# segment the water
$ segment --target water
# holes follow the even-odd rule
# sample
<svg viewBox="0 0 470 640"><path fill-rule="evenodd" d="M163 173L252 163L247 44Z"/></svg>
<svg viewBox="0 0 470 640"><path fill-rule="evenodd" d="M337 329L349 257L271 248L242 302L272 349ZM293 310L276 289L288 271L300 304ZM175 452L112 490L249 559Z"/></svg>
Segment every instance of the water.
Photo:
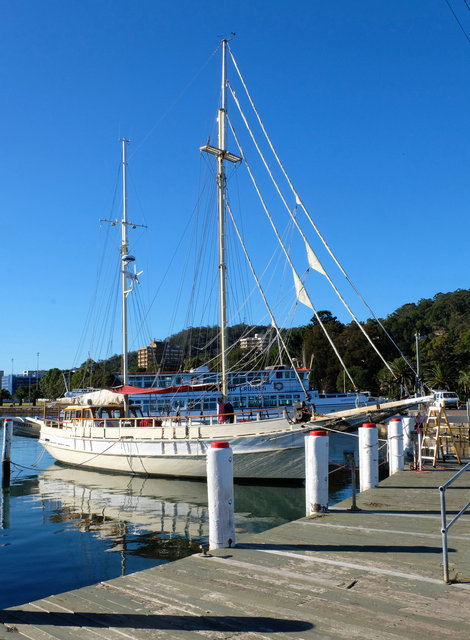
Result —
<svg viewBox="0 0 470 640"><path fill-rule="evenodd" d="M208 540L207 489L203 482L121 476L69 468L56 464L35 439L13 436L11 487L2 491L0 509L0 609L145 569L199 552L201 543ZM279 487L235 485L236 534L260 532L305 515L305 496L303 487L285 486ZM330 475L330 504L346 499L351 493L347 474L340 471Z"/></svg>

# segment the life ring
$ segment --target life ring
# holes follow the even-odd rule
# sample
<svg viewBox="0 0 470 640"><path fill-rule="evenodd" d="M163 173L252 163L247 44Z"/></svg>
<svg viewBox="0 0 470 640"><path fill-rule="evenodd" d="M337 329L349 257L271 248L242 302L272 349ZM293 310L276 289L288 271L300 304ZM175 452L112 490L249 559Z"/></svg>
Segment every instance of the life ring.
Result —
<svg viewBox="0 0 470 640"><path fill-rule="evenodd" d="M282 390L284 386L282 382L277 382L273 384L275 390L280 391Z"/></svg>

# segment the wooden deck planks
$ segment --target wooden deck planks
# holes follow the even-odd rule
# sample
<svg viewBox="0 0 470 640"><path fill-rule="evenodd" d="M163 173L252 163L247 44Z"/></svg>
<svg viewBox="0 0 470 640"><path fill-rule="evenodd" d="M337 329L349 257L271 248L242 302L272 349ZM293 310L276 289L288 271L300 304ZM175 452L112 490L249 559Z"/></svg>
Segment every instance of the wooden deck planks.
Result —
<svg viewBox="0 0 470 640"><path fill-rule="evenodd" d="M450 558L462 584L444 585L442 579L438 486L451 476L450 465L427 474L405 471L385 480L381 485L358 496L359 513L348 512L345 503L327 514L286 524L258 535L242 537L237 548L214 551L209 558L197 555L172 563L7 610L1 613L0 639L62 640L101 637L105 640L193 639L286 640L317 638L327 639L398 640L425 637L429 640L467 640L470 635L470 518L466 515L449 536ZM463 475L456 490L448 495L448 509L457 512L470 498L469 474Z"/></svg>

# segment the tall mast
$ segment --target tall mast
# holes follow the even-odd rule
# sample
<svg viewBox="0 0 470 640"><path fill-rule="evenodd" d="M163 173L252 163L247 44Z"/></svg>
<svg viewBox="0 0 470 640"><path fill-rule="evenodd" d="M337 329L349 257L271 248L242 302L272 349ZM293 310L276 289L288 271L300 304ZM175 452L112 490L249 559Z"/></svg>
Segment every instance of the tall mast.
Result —
<svg viewBox="0 0 470 640"><path fill-rule="evenodd" d="M208 144L201 147L201 150L216 156L217 160L218 211L218 240L220 311L221 357L221 390L224 402L228 395L227 337L226 306L226 273L225 250L225 201L226 179L224 165L225 160L235 163L241 161L241 158L232 154L226 150L226 103L227 89L226 66L226 52L228 40L222 40L222 70L221 93L221 105L218 111L218 148Z"/></svg>
<svg viewBox="0 0 470 640"><path fill-rule="evenodd" d="M128 270L129 264L135 260L134 256L128 254L128 226L146 228L146 226L128 221L127 200L127 167L126 146L131 140L122 137L122 164L123 186L123 207L121 220L116 219L114 220L101 219L101 222L107 222L114 226L120 223L121 227L121 245L120 249L121 257L121 284L122 306L122 381L123 385L128 385L128 347L127 324L127 297L133 290L135 281L138 281L138 276L143 272L133 273ZM126 417L128 414L128 396L124 396L124 408Z"/></svg>
<svg viewBox="0 0 470 640"><path fill-rule="evenodd" d="M122 303L122 377L123 385L128 385L128 348L127 325L127 296L128 292L127 285L127 270L126 272L127 262L125 259L128 255L127 216L127 169L126 146L129 141L125 138L122 138L122 164L123 186L123 208L121 226L122 233L121 250L121 281Z"/></svg>
<svg viewBox="0 0 470 640"><path fill-rule="evenodd" d="M224 169L224 160L226 129L226 51L227 41L225 39L222 44L222 74L221 97L221 107L218 113L218 147L222 152L217 159L218 171L217 175L218 195L218 218L219 240L219 276L220 312L221 355L222 393L224 403L227 399L228 394L227 357L227 336L226 313L226 274L225 251L225 193L226 181Z"/></svg>

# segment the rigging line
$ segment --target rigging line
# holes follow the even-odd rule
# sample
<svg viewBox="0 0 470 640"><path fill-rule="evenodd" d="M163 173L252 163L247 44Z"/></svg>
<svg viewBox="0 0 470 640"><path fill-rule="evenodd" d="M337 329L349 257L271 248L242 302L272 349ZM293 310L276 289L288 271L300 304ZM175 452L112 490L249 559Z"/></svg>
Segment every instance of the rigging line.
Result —
<svg viewBox="0 0 470 640"><path fill-rule="evenodd" d="M279 243L283 250L286 258L290 265L296 282L303 288L299 291L305 293L305 297L309 307L313 310L315 316L334 352L348 376L354 388L357 389L357 387L324 325L307 292L303 286L303 284L297 273L290 257L281 238L261 193L240 144L229 118L229 125L239 150L241 156L244 161L258 196L277 238Z"/></svg>
<svg viewBox="0 0 470 640"><path fill-rule="evenodd" d="M468 34L466 32L463 26L452 7L449 1L445 0L446 3L453 15L455 19L463 33L468 42L470 43L470 38ZM470 8L466 1L467 0L464 0L468 10L469 9L470 11Z"/></svg>
<svg viewBox="0 0 470 640"><path fill-rule="evenodd" d="M172 256L168 262L167 267L164 273L153 297L150 303L146 316L148 316L152 307L156 300L160 292L160 290L168 274L169 273L178 253L178 251L189 229L189 224L180 236L178 243ZM199 201L196 206L191 215L192 219L199 204ZM202 192L201 195L202 198Z"/></svg>
<svg viewBox="0 0 470 640"><path fill-rule="evenodd" d="M255 106L243 77L239 69L229 45L228 46L232 61L244 88L250 103L273 154L295 197L297 205L300 205L328 252L355 292L377 322L396 349L405 360L412 371L416 374L415 370L379 319L360 293L331 249L312 218L295 189L274 147ZM234 92L229 84L229 86L233 96Z"/></svg>
<svg viewBox="0 0 470 640"><path fill-rule="evenodd" d="M237 98L235 93L229 84L229 88L253 142L270 177L278 193L294 224L301 236L306 246L308 255L313 251L310 246L306 237L299 225L297 219L293 214L274 177L248 123L245 115ZM324 275L335 292L357 325L367 340L375 351L386 367L395 378L396 376L389 364L384 358L365 330L363 326L357 318L333 282L331 278L318 259L315 255L314 259L318 263L318 267L313 265L309 262L312 267Z"/></svg>
<svg viewBox="0 0 470 640"><path fill-rule="evenodd" d="M88 331L91 320L91 310L95 307L98 296L98 291L103 274L103 268L105 255L107 255L107 250L109 238L109 230L106 231L105 241L98 265L94 291L90 301L89 308L87 314L87 319L83 328L79 343L74 358L73 362L78 365L78 357L83 345L87 331ZM119 162L117 171L109 217L112 218L112 213L114 209L115 205L118 186L121 168L121 162Z"/></svg>
<svg viewBox="0 0 470 640"><path fill-rule="evenodd" d="M134 149L128 160L131 160L134 156L142 147L144 145L154 132L171 112L180 101L188 90L204 70L215 55L222 44L220 43L199 70L170 105L140 142Z"/></svg>

